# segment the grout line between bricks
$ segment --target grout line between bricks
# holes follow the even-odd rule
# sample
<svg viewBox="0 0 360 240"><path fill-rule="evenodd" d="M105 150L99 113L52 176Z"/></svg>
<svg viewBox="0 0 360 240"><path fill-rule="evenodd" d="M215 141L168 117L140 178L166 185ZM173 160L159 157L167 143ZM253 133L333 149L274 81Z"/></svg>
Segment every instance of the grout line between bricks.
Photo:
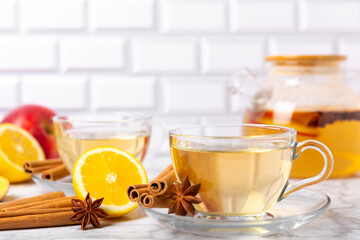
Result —
<svg viewBox="0 0 360 240"><path fill-rule="evenodd" d="M203 75L202 68L203 68L202 59L202 52L201 43L202 37L199 37L196 39L195 52L196 61L195 61L197 73L200 73L198 74Z"/></svg>
<svg viewBox="0 0 360 240"><path fill-rule="evenodd" d="M302 0L295 0L294 4L294 8L295 16L294 15L295 21L295 32L300 33L304 32L301 29L303 21L305 21L304 16L303 18L304 13L303 12L304 10L301 2L300 1Z"/></svg>
<svg viewBox="0 0 360 240"><path fill-rule="evenodd" d="M18 96L17 97L17 101L18 105L22 105L23 103L23 98L22 100L23 96L22 92L23 86L23 76L19 76L18 79L19 83L18 81L17 92Z"/></svg>
<svg viewBox="0 0 360 240"><path fill-rule="evenodd" d="M154 0L153 7L153 11L154 31L158 33L161 33L161 29L162 25L161 20L161 8L162 6L160 1L158 1Z"/></svg>
<svg viewBox="0 0 360 240"><path fill-rule="evenodd" d="M124 65L124 69L128 74L133 73L133 66L132 49L132 43L131 38L126 38L124 44L124 55L121 57L123 57Z"/></svg>
<svg viewBox="0 0 360 240"><path fill-rule="evenodd" d="M15 14L14 18L15 24L15 30L18 32L16 33L20 33L20 6L18 5L20 5L19 1L21 0L17 0L15 3L15 9L14 16Z"/></svg>
<svg viewBox="0 0 360 240"><path fill-rule="evenodd" d="M61 62L60 55L60 40L58 39L56 39L55 47L54 52L55 50L55 68L58 73L61 73L61 64L60 60Z"/></svg>
<svg viewBox="0 0 360 240"><path fill-rule="evenodd" d="M86 32L93 32L91 28L93 23L90 20L90 11L91 13L90 6L90 1L83 0L83 19L84 23L83 28Z"/></svg>
<svg viewBox="0 0 360 240"><path fill-rule="evenodd" d="M230 0L224 0L225 2L224 1L225 9L225 31L226 33L230 33L231 31L231 27L230 27L232 15L231 17L230 5L230 1L229 3Z"/></svg>
<svg viewBox="0 0 360 240"><path fill-rule="evenodd" d="M92 111L92 106L93 104L92 99L91 86L90 78L91 77L87 76L85 81L86 81L84 85L85 85L85 97L84 102L85 100L85 106L86 110L91 111Z"/></svg>
<svg viewBox="0 0 360 240"><path fill-rule="evenodd" d="M160 82L158 77L153 77L155 78L154 91L154 97L153 101L154 101L153 111L155 114L159 114L161 111L162 97L161 95Z"/></svg>

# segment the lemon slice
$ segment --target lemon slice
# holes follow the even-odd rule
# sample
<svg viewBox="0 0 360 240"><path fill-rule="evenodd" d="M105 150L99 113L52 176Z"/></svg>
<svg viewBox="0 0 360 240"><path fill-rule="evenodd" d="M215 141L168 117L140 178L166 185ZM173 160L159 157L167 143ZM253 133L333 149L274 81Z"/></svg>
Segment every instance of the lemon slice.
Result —
<svg viewBox="0 0 360 240"><path fill-rule="evenodd" d="M105 197L101 206L109 215L109 217L116 217L121 216L135 209L139 205L130 201L127 197L127 187L134 184L144 184L149 182L145 170L139 161L132 155L122 150L112 147L98 147L90 150L81 155L74 165L73 172L73 187L78 198L84 199L89 191L89 193L93 200Z"/></svg>
<svg viewBox="0 0 360 240"><path fill-rule="evenodd" d="M17 182L21 182L30 179L30 175L26 174L23 169L24 162L29 161L44 160L45 156L43 151L40 145L36 139L29 133L25 130L10 123L0 124L0 175L8 179L12 183Z"/></svg>
<svg viewBox="0 0 360 240"><path fill-rule="evenodd" d="M5 178L0 176L0 202L3 199L8 191L9 187L9 181Z"/></svg>

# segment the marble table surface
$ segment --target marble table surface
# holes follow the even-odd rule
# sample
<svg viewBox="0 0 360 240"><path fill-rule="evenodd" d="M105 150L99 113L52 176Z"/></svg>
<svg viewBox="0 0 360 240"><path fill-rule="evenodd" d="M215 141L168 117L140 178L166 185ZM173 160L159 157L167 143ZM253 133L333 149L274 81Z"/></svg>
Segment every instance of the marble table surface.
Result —
<svg viewBox="0 0 360 240"><path fill-rule="evenodd" d="M288 239L296 240L315 239L320 240L343 239L360 239L360 174L351 178L338 180L330 180L308 188L328 194L332 200L332 204L326 212L313 222L293 231L266 237L261 237L265 239L289 240ZM123 217L115 220L102 220L103 227L98 229L90 229L82 232L79 225L73 226L31 229L4 231L0 231L0 239L46 239L48 240L57 239L134 239L138 240L143 239L219 239L184 233L177 231L162 225L149 217L139 208ZM47 191L32 182L22 184L12 185L4 201L8 201L16 199L41 194ZM259 237L237 237L240 239L262 239Z"/></svg>

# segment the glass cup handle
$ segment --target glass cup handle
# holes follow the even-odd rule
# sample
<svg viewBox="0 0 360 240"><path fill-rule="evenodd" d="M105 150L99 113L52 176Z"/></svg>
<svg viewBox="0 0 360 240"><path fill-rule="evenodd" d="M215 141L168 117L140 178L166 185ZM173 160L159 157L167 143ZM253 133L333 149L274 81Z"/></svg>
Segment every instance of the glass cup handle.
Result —
<svg viewBox="0 0 360 240"><path fill-rule="evenodd" d="M302 152L308 149L312 149L316 150L321 153L324 159L324 166L321 172L317 175L316 176L305 179L298 182L297 183L288 185L285 190L280 199L282 199L286 197L290 194L307 186L309 186L318 183L327 179L330 175L332 171L334 163L333 156L329 148L320 142L313 140L307 140L297 144L296 151L294 158L294 160L296 160Z"/></svg>

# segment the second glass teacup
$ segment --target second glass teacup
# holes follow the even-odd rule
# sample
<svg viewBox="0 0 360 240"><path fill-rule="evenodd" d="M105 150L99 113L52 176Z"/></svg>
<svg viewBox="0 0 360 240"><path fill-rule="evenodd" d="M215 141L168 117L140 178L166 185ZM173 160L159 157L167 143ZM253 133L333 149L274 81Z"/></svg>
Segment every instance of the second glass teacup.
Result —
<svg viewBox="0 0 360 240"><path fill-rule="evenodd" d="M110 146L118 148L130 153L136 157L141 163L145 157L148 148L151 129L151 116L144 113L126 112L115 112L117 113L89 114L75 114L67 116L58 116L54 117L54 128L56 140L60 156L69 171L72 172L73 166L77 159L86 151L99 146Z"/></svg>
<svg viewBox="0 0 360 240"><path fill-rule="evenodd" d="M170 147L172 160L179 182L187 176L192 184L202 183L198 196L203 202L195 207L202 216L240 217L249 216L261 217L266 216L266 212L277 202L289 194L306 186L325 180L331 173L333 166L333 156L327 147L320 142L309 140L297 143L295 130L291 128L270 125L250 124L242 124L230 126L226 125L218 126L199 126L180 128L170 131ZM310 148L316 150L323 154L325 164L321 173L314 177L306 179L289 186L288 182L293 162L303 151Z"/></svg>

